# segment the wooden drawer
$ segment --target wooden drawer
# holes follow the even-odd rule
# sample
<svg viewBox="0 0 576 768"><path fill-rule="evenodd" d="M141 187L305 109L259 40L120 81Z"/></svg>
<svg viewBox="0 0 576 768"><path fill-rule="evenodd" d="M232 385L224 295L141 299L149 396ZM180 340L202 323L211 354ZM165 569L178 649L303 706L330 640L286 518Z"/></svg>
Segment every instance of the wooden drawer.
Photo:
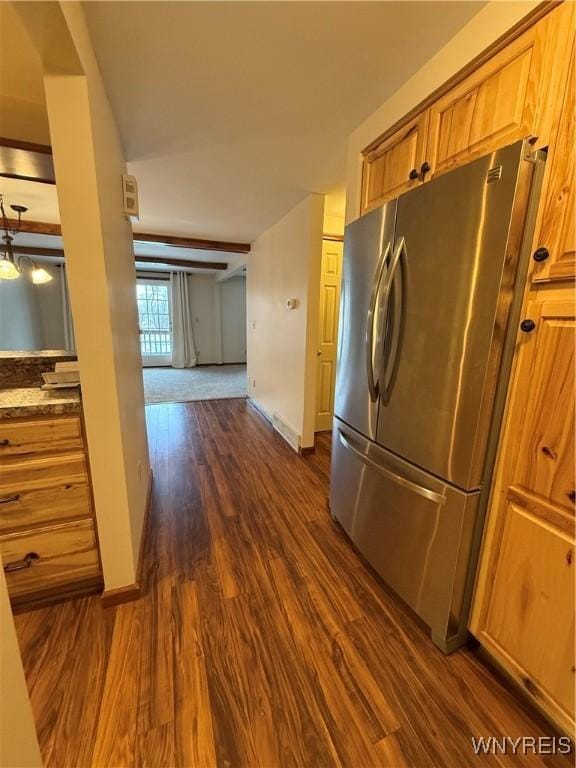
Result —
<svg viewBox="0 0 576 768"><path fill-rule="evenodd" d="M71 451L82 449L83 445L81 422L79 417L59 418L30 421L13 421L6 419L0 423L0 457L32 454L66 450Z"/></svg>
<svg viewBox="0 0 576 768"><path fill-rule="evenodd" d="M30 595L46 589L63 587L72 584L99 578L100 572L97 545L94 527L91 520L84 520L38 529L32 532L5 535L0 538L0 550L11 599ZM25 563L27 556L29 565L14 570L15 566Z"/></svg>
<svg viewBox="0 0 576 768"><path fill-rule="evenodd" d="M2 498L26 490L48 488L70 484L89 483L86 459L83 453L70 454L56 455L37 459L5 460L0 464L0 486Z"/></svg>
<svg viewBox="0 0 576 768"><path fill-rule="evenodd" d="M90 488L85 482L79 484L64 484L49 488L16 492L10 494L0 493L0 535L10 531L25 530L71 520L76 520L92 514Z"/></svg>

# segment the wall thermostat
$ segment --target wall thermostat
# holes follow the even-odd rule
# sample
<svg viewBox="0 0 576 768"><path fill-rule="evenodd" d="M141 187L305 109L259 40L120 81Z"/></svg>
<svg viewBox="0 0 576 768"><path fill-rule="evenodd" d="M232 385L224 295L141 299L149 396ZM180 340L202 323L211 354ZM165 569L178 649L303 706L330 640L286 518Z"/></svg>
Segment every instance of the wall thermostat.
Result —
<svg viewBox="0 0 576 768"><path fill-rule="evenodd" d="M296 309L298 304L298 300L294 298L290 298L292 299L287 299L286 304L286 309L291 310Z"/></svg>
<svg viewBox="0 0 576 768"><path fill-rule="evenodd" d="M138 189L136 178L134 176L126 174L122 176L123 196L123 213L131 219L139 220L139 214Z"/></svg>

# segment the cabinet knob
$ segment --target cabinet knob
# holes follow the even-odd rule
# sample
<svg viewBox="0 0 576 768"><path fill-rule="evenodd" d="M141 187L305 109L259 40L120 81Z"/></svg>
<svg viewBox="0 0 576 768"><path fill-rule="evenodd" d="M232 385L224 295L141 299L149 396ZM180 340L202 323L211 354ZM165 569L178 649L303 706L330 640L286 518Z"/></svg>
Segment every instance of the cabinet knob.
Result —
<svg viewBox="0 0 576 768"><path fill-rule="evenodd" d="M542 262L548 259L550 254L546 247L540 247L536 249L533 255L533 259L537 262Z"/></svg>
<svg viewBox="0 0 576 768"><path fill-rule="evenodd" d="M409 178L410 180L414 180L419 178L419 174L417 169L415 168L411 170L409 174Z"/></svg>
<svg viewBox="0 0 576 768"><path fill-rule="evenodd" d="M431 168L430 164L426 161L421 165L421 172L423 178L427 172L428 173L429 172Z"/></svg>
<svg viewBox="0 0 576 768"><path fill-rule="evenodd" d="M523 332L528 333L534 330L536 326L536 324L533 320L529 319L524 319L520 324L520 328Z"/></svg>

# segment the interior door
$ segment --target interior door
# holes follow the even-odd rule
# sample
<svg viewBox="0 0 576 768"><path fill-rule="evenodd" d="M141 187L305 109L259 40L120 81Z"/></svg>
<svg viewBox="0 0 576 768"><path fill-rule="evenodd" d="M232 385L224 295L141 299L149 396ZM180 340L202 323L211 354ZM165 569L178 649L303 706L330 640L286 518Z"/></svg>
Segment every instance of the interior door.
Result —
<svg viewBox="0 0 576 768"><path fill-rule="evenodd" d="M397 201L393 200L348 225L345 234L341 288L338 357L334 414L367 437L375 438L378 409L379 378L377 367L377 351L379 343L378 301L379 293L393 243Z"/></svg>
<svg viewBox="0 0 576 768"><path fill-rule="evenodd" d="M380 391L377 442L406 460L467 490L480 486L482 465L499 363L499 352L505 335L508 305L513 291L516 252L507 246L520 165L529 174L533 164L521 162L523 148L520 142L434 180L399 197L396 222L395 261L396 272L388 295L381 298L389 313L397 315L384 331L384 383Z"/></svg>
<svg viewBox="0 0 576 768"><path fill-rule="evenodd" d="M169 366L172 360L171 307L170 282L166 280L152 279L138 279L137 284L137 300L139 321L142 361L144 367Z"/></svg>
<svg viewBox="0 0 576 768"><path fill-rule="evenodd" d="M343 242L323 240L319 310L318 347L316 398L315 431L331 430L333 418L337 344L343 250Z"/></svg>

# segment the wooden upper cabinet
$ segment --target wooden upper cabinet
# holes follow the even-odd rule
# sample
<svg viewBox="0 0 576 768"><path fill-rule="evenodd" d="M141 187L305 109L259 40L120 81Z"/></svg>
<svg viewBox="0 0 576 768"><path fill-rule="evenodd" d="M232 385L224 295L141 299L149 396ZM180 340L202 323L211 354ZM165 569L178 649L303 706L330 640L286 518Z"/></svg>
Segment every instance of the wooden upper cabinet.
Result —
<svg viewBox="0 0 576 768"><path fill-rule="evenodd" d="M437 174L520 139L536 135L537 95L542 66L544 41L537 24L489 60L431 106L428 154L433 174Z"/></svg>
<svg viewBox="0 0 576 768"><path fill-rule="evenodd" d="M422 166L426 159L425 155L428 127L429 112L425 111L412 120L371 151L367 152L364 157L362 193L362 212L382 203L421 183L423 178Z"/></svg>
<svg viewBox="0 0 576 768"><path fill-rule="evenodd" d="M537 247L547 249L549 256L543 261L535 263L532 278L534 283L571 279L576 275L576 243L575 220L576 198L576 115L575 92L576 87L574 50L573 49L562 107L560 111L556 136L550 147L541 206L541 214L537 227L538 233L536 241Z"/></svg>
<svg viewBox="0 0 576 768"><path fill-rule="evenodd" d="M554 142L558 127L559 106L565 93L569 62L573 45L575 4L567 1L555 7L542 18L488 58L485 53L477 66L466 74L459 73L441 89L441 95L434 101L425 103L420 113L412 117L401 127L369 146L364 152L361 208L363 212L433 177L521 139L529 139L535 149L547 147ZM572 258L569 251L560 259L563 263L559 269L566 271L565 263ZM573 238L573 229L562 236L566 239ZM422 172L422 163L427 163L426 173ZM566 142L570 139L563 134L560 139Z"/></svg>

